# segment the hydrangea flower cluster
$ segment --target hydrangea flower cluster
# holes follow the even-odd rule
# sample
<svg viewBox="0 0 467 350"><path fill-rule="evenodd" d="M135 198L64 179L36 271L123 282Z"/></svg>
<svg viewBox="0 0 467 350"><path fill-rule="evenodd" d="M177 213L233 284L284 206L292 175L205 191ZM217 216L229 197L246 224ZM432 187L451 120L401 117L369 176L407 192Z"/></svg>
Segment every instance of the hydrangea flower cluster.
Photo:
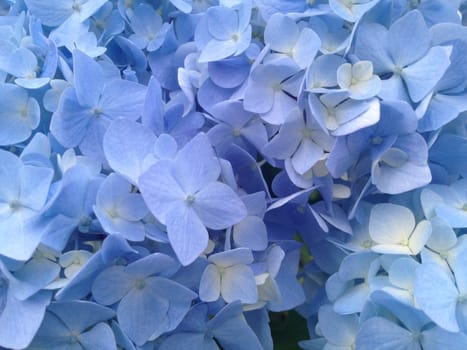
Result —
<svg viewBox="0 0 467 350"><path fill-rule="evenodd" d="M183 349L273 350L268 313L296 309L307 323L310 339L299 342L302 349L396 349L455 350L467 348L467 34L467 1L453 0L0 0L0 348L64 350L160 350Z"/></svg>

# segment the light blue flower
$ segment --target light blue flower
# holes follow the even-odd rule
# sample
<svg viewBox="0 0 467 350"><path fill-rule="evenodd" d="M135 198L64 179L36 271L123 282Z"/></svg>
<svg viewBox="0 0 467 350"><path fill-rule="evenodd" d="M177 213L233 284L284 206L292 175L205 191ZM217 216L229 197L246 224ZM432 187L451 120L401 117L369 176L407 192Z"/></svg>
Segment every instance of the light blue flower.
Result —
<svg viewBox="0 0 467 350"><path fill-rule="evenodd" d="M145 237L145 233L144 224L140 221L148 214L148 210L142 198L141 194L136 193L132 193L132 185L117 174L113 173L104 180L96 196L96 204L93 208L96 215L105 231L110 234L119 234L131 241L142 241Z"/></svg>
<svg viewBox="0 0 467 350"><path fill-rule="evenodd" d="M160 350L178 349L182 350L195 349L206 349L219 350L221 345L222 349L231 350L259 350L263 348L257 337L247 323L242 312L242 306L240 302L233 302L225 306L216 313L213 317L209 317L208 305L202 303L193 307L188 314L177 330L163 341Z"/></svg>
<svg viewBox="0 0 467 350"><path fill-rule="evenodd" d="M374 252L389 254L398 254L417 255L427 242L430 237L432 230L430 222L424 219L415 225L415 219L410 209L406 207L398 205L386 203L379 203L374 206L371 211L369 221L369 232L370 236L375 243L371 248Z"/></svg>
<svg viewBox="0 0 467 350"><path fill-rule="evenodd" d="M103 159L102 140L105 132L110 124L111 120L120 117L136 119L141 115L145 92L145 87L139 84L124 80L107 80L102 67L92 59L80 51L74 50L74 87L66 89L61 96L58 109L53 114L50 127L52 133L64 147L74 147L79 146L83 153L99 159ZM134 101L130 104L126 100L130 99ZM127 99L121 99L122 93Z"/></svg>
<svg viewBox="0 0 467 350"><path fill-rule="evenodd" d="M19 349L26 348L30 343L37 331L41 323L44 316L45 310L51 299L51 292L43 290L31 295L29 285L18 280L7 270L3 262L0 259L0 346L8 348L15 348Z"/></svg>
<svg viewBox="0 0 467 350"><path fill-rule="evenodd" d="M201 52L198 62L205 62L216 61L234 55L238 55L244 52L248 48L251 38L251 26L249 23L251 8L251 1L239 2L237 6L230 7L224 6L215 6L208 9L198 25L196 30L195 41Z"/></svg>
<svg viewBox="0 0 467 350"><path fill-rule="evenodd" d="M177 270L179 266L174 259L164 254L157 253L147 256L126 266L115 266L107 268L98 275L92 286L92 292L96 301L104 305L111 305L119 302L117 309L117 319L124 332L138 345L143 345L146 341L155 339L161 334L175 329L182 320L190 308L192 300L198 297L195 293L178 283L173 281L168 278Z"/></svg>
<svg viewBox="0 0 467 350"><path fill-rule="evenodd" d="M163 20L151 6L146 4L141 4L135 8L135 9L129 16L130 22L130 26L134 32L134 34L130 35L129 39L135 43L138 48L145 49L150 52L157 50L161 46L170 27L169 23L163 23Z"/></svg>
<svg viewBox="0 0 467 350"><path fill-rule="evenodd" d="M443 75L450 63L450 48L443 46L430 46L430 34L421 14L416 10L408 13L393 23L388 30L380 24L373 23L361 25L357 34L355 45L355 53L361 60L368 60L372 62L376 74L390 74L389 78L382 80L382 86L379 96L389 100L395 99L410 100L417 103L430 93Z"/></svg>
<svg viewBox="0 0 467 350"><path fill-rule="evenodd" d="M114 317L115 314L113 310L88 301L72 301L68 302L54 302L48 308L41 325L36 335L31 344L31 348L36 349L84 349L89 350L98 348L104 350L116 350L115 338L110 326L105 322Z"/></svg>
<svg viewBox="0 0 467 350"><path fill-rule="evenodd" d="M300 69L304 69L308 67L316 55L321 44L320 37L311 29L306 27L300 30L299 26L290 18L279 13L275 13L267 22L264 33L264 38L265 44L269 46L271 50L277 52L277 54L271 54L268 59L273 59L283 57L289 57L296 62Z"/></svg>
<svg viewBox="0 0 467 350"><path fill-rule="evenodd" d="M250 250L246 248L238 248L233 250L217 253L209 256L208 260L211 264L208 265L204 271L200 281L200 299L207 302L212 302L221 297L228 303L238 300L243 303L250 304L257 302L258 298L258 291L257 291L255 278L252 269L247 265L253 263L253 256Z"/></svg>
<svg viewBox="0 0 467 350"><path fill-rule="evenodd" d="M64 0L66 1L58 0L54 0L44 3L39 0L26 0L25 3L33 15L40 19L43 24L50 27L55 27L60 25L69 19L74 20L84 21L90 17L102 6L108 1L106 0Z"/></svg>
<svg viewBox="0 0 467 350"><path fill-rule="evenodd" d="M44 211L47 201L50 187L54 173L52 169L38 166L24 165L20 159L11 153L0 149L0 181L2 185L0 189L0 254L18 260L28 260L32 255L42 237L42 233L38 228L35 222ZM15 228L14 235L11 228Z"/></svg>
<svg viewBox="0 0 467 350"><path fill-rule="evenodd" d="M187 265L195 260L204 250L207 246L208 240L208 232L206 227L213 229L224 229L239 222L247 215L247 211L243 203L231 188L217 180L220 174L220 165L205 134L200 133L179 151L174 160L161 160L148 169L140 178L138 183L144 199L150 210L159 221L167 226L168 236L172 246L182 264Z"/></svg>
<svg viewBox="0 0 467 350"><path fill-rule="evenodd" d="M24 141L30 137L33 130L39 126L40 120L40 106L34 98L29 96L27 91L13 84L4 83L0 83L0 145L12 145Z"/></svg>

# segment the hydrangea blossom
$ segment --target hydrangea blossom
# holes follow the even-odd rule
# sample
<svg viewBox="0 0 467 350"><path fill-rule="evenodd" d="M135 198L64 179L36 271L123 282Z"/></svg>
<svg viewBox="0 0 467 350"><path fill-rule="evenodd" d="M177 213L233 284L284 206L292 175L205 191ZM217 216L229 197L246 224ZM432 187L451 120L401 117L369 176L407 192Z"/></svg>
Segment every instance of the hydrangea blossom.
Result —
<svg viewBox="0 0 467 350"><path fill-rule="evenodd" d="M467 29L467 2L463 0L325 0L303 1L277 0L23 0L0 0L0 349L100 349L109 350L182 349L270 350L283 348L277 336L278 323L303 316L300 338L289 340L304 349L396 349L455 350L467 348L466 270L467 258Z"/></svg>

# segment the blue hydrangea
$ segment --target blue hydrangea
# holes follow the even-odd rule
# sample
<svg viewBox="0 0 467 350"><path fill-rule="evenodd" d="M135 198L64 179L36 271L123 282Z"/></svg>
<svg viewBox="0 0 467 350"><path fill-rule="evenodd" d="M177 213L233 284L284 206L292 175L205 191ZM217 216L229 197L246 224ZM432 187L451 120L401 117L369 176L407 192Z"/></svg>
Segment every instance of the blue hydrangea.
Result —
<svg viewBox="0 0 467 350"><path fill-rule="evenodd" d="M0 0L0 349L112 350L187 349L263 350L282 349L277 322L302 317L304 333L288 342L285 348L352 350L396 349L455 350L467 348L467 54L467 1L463 0L54 0Z"/></svg>

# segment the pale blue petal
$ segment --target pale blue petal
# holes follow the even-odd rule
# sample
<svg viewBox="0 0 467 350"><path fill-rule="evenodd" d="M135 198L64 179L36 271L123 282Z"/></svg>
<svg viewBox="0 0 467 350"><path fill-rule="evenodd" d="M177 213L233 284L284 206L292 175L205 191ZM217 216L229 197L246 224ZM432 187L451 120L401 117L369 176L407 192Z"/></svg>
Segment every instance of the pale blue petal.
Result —
<svg viewBox="0 0 467 350"><path fill-rule="evenodd" d="M192 10L192 0L170 0L170 1L176 8L185 13L190 13Z"/></svg>
<svg viewBox="0 0 467 350"><path fill-rule="evenodd" d="M282 53L286 53L291 52L295 45L295 44L299 37L299 29L297 25L291 18L280 13L277 13L270 17L265 28L264 35L264 42L269 45L272 50L277 51Z"/></svg>
<svg viewBox="0 0 467 350"><path fill-rule="evenodd" d="M89 0L81 4L79 14L78 16L80 21L82 22L84 21L96 13L107 1L108 0Z"/></svg>
<svg viewBox="0 0 467 350"><path fill-rule="evenodd" d="M216 6L208 9L206 13L207 19L207 23L209 32L215 39L220 40L229 40L234 33L238 30L238 17L236 13L231 8L222 6Z"/></svg>
<svg viewBox="0 0 467 350"><path fill-rule="evenodd" d="M207 136L203 133L199 133L180 150L177 155L174 162L173 171L174 176L186 194L194 194L208 184L216 180L220 174L220 168L219 161L216 156Z"/></svg>
<svg viewBox="0 0 467 350"><path fill-rule="evenodd" d="M457 237L454 231L448 223L443 219L439 217L435 216L430 220L432 225L432 233L426 245L428 247L436 252L447 251L456 245L457 241ZM435 193L427 189L422 191L422 195L429 193Z"/></svg>
<svg viewBox="0 0 467 350"><path fill-rule="evenodd" d="M382 193L396 194L411 190L429 184L432 179L431 171L427 164L428 148L423 137L420 134L414 133L412 134L399 136L393 148L388 149L378 160L373 162L372 175L372 181Z"/></svg>
<svg viewBox="0 0 467 350"><path fill-rule="evenodd" d="M454 266L452 267L456 280L456 284L459 291L461 295L464 295L467 291L467 275L466 271L467 263L467 255L465 250L461 250L455 258L454 262Z"/></svg>
<svg viewBox="0 0 467 350"><path fill-rule="evenodd" d="M244 106L246 110L253 112L261 113L265 113L269 111L272 107L274 101L274 97L273 90L269 87L265 86L259 82L250 81L245 91L244 102Z"/></svg>
<svg viewBox="0 0 467 350"><path fill-rule="evenodd" d="M96 107L105 82L103 69L100 65L87 55L76 49L73 53L74 79L74 84L76 95L80 105L93 108Z"/></svg>
<svg viewBox="0 0 467 350"><path fill-rule="evenodd" d="M268 240L266 226L262 219L256 216L248 216L234 226L233 233L233 239L237 245L249 248L253 250L263 250L267 248Z"/></svg>
<svg viewBox="0 0 467 350"><path fill-rule="evenodd" d="M388 42L388 31L383 25L375 23L362 23L359 27L356 37L355 48L356 53L360 60L370 60L373 64L375 73L378 74L392 71L394 64L393 58L391 56L388 51L386 43Z"/></svg>
<svg viewBox="0 0 467 350"><path fill-rule="evenodd" d="M213 82L218 86L224 88L233 88L239 86L248 77L249 73L250 65L247 59L244 55L239 55L241 56L236 56L219 61L209 63L208 68L209 75Z"/></svg>
<svg viewBox="0 0 467 350"><path fill-rule="evenodd" d="M464 209L458 208L442 203L436 206L435 211L438 216L444 219L454 228L463 228L467 227L467 213Z"/></svg>
<svg viewBox="0 0 467 350"><path fill-rule="evenodd" d="M82 333L79 337L79 341L84 348L84 349L89 350L99 349L100 350L117 350L114 333L108 324L103 323L99 323L89 331Z"/></svg>
<svg viewBox="0 0 467 350"><path fill-rule="evenodd" d="M448 332L439 327L434 327L423 332L421 336L421 343L424 350L436 350L440 349L447 350L453 350L462 349L467 347L467 336L463 332L455 333Z"/></svg>
<svg viewBox="0 0 467 350"><path fill-rule="evenodd" d="M400 288L413 290L413 283L415 276L417 267L420 265L418 262L411 258L402 257L398 259L392 263L388 272L389 280L392 284Z"/></svg>
<svg viewBox="0 0 467 350"><path fill-rule="evenodd" d="M133 287L135 283L135 278L125 272L125 268L122 266L113 266L108 268L98 275L92 286L92 291L94 299L99 303L105 305L111 305L117 302L125 296Z"/></svg>
<svg viewBox="0 0 467 350"><path fill-rule="evenodd" d="M425 312L433 321L441 327L451 332L459 332L459 327L456 318L456 310L457 300L459 293L454 284L451 278L442 267L434 264L422 264L416 271L416 276L414 282L414 298L419 308Z"/></svg>
<svg viewBox="0 0 467 350"><path fill-rule="evenodd" d="M138 119L142 114L146 93L146 86L127 80L113 80L108 82L102 92L102 96L100 100L99 105L103 113L113 118L120 117L127 118L133 120Z"/></svg>
<svg viewBox="0 0 467 350"><path fill-rule="evenodd" d="M423 57L429 49L430 43L430 35L427 27L424 21L423 17L419 11L411 11L392 24L389 30L388 37L388 50L394 61L395 65L401 68L413 63Z"/></svg>
<svg viewBox="0 0 467 350"><path fill-rule="evenodd" d="M429 220L423 220L418 223L410 237L409 244L409 248L413 254L418 254L423 248L426 244L430 237L432 233L432 226Z"/></svg>
<svg viewBox="0 0 467 350"><path fill-rule="evenodd" d="M7 301L6 306L0 317L0 346L7 348L20 349L26 348L33 338L39 328L44 316L46 307L50 301L51 293L46 291L42 291L24 301L20 301L10 296Z"/></svg>
<svg viewBox="0 0 467 350"><path fill-rule="evenodd" d="M0 182L3 184L8 184L8 186L5 185L0 187L0 200L3 202L8 202L11 198L15 198L19 197L20 193L21 181L20 177L22 168L22 164L21 160L12 153L4 150L0 150Z"/></svg>
<svg viewBox="0 0 467 350"><path fill-rule="evenodd" d="M256 335L248 325L243 315L241 303L234 302L227 305L217 313L213 319L209 321L209 327L215 338L224 350L244 350L261 349L262 347Z"/></svg>
<svg viewBox="0 0 467 350"><path fill-rule="evenodd" d="M324 337L333 344L341 346L350 346L354 343L355 337L359 328L358 319L357 315L339 315L333 310L331 305L325 305L320 308L318 316L319 322L319 327Z"/></svg>
<svg viewBox="0 0 467 350"><path fill-rule="evenodd" d="M210 263L205 269L201 277L199 288L199 296L202 301L210 302L214 302L220 297L221 287L221 275L219 270L216 265Z"/></svg>
<svg viewBox="0 0 467 350"><path fill-rule="evenodd" d="M14 294L18 299L23 300L31 296L45 287L59 276L60 272L60 268L58 264L45 258L33 258L20 269L13 274L19 280L17 286L13 286L14 282L11 282L12 288L14 288Z"/></svg>
<svg viewBox="0 0 467 350"><path fill-rule="evenodd" d="M193 205L194 210L201 220L203 224L212 229L224 229L239 222L246 217L247 213L246 207L236 193L228 186L219 182L212 182L196 193Z"/></svg>
<svg viewBox="0 0 467 350"><path fill-rule="evenodd" d="M39 212L44 206L49 194L49 188L55 172L50 168L31 166L27 165L23 167L21 175L21 191L20 200L23 206Z"/></svg>
<svg viewBox="0 0 467 350"><path fill-rule="evenodd" d="M314 31L309 28L303 28L295 45L292 58L296 61L300 68L304 69L308 67L311 63L316 55L321 45L321 41L318 35Z"/></svg>
<svg viewBox="0 0 467 350"><path fill-rule="evenodd" d="M27 92L23 89L13 84L5 84L1 83L0 88L0 145L9 145L24 141L31 135L32 130L38 126L40 121L40 107L34 98L29 98Z"/></svg>
<svg viewBox="0 0 467 350"><path fill-rule="evenodd" d="M8 72L16 77L25 78L30 77L35 79L35 70L38 64L36 56L31 51L26 48L19 48L11 55L10 62L10 66Z"/></svg>
<svg viewBox="0 0 467 350"><path fill-rule="evenodd" d="M226 270L222 273L221 286L221 294L224 300L228 303L239 300L243 303L252 304L258 301L258 293L255 278L252 269L245 265L235 265L224 269Z"/></svg>
<svg viewBox="0 0 467 350"><path fill-rule="evenodd" d="M107 160L112 169L129 180L134 184L137 184L138 180L144 170L144 159L152 152L156 138L152 132L141 124L124 119L116 119L107 130L104 136L103 143L104 152Z"/></svg>
<svg viewBox="0 0 467 350"><path fill-rule="evenodd" d="M324 153L322 148L318 145L310 138L303 138L300 144L295 152L291 158L294 169L301 175L305 174L308 171L321 159Z"/></svg>
<svg viewBox="0 0 467 350"><path fill-rule="evenodd" d="M72 4L73 4L71 0L52 0L45 3L40 0L26 0L25 2L28 8L34 16L41 20L42 24L52 27L60 25L63 22L73 13Z"/></svg>
<svg viewBox="0 0 467 350"><path fill-rule="evenodd" d="M76 147L81 143L86 134L88 126L94 117L94 115L90 109L79 104L74 88L67 88L61 96L59 106L57 110L52 116L50 127L50 130L54 137L65 147Z"/></svg>
<svg viewBox="0 0 467 350"><path fill-rule="evenodd" d="M172 163L168 161L159 161L140 176L138 181L140 190L145 201L149 209L162 224L166 224L166 215L171 211L175 211L184 203L186 195L184 191L181 189L179 184L174 178L171 171Z"/></svg>
<svg viewBox="0 0 467 350"><path fill-rule="evenodd" d="M163 333L174 330L180 323L191 308L193 299L197 298L197 294L186 287L169 279L158 277L152 277L147 279L148 288L152 288L152 292L160 296L169 302L169 307L167 313L163 319L161 319L158 329L152 334L150 340L154 339Z"/></svg>
<svg viewBox="0 0 467 350"><path fill-rule="evenodd" d="M35 222L30 220L32 214L26 208L22 207L21 209L7 218L0 221L0 254L13 259L24 261L29 259L33 254L41 239L42 231ZM10 234L13 227L15 228L15 235Z"/></svg>
<svg viewBox="0 0 467 350"><path fill-rule="evenodd" d="M386 203L381 203L374 206L371 211L369 222L369 232L371 237L376 243L389 244L398 244L408 239L415 227L415 220L411 210L405 207L398 205Z"/></svg>
<svg viewBox="0 0 467 350"><path fill-rule="evenodd" d="M152 290L152 285L148 283L150 281L144 281L144 285L141 289L133 288L120 302L117 312L117 319L123 331L138 345L143 345L157 329L160 323L164 318L169 308L169 301L159 295Z"/></svg>
<svg viewBox="0 0 467 350"><path fill-rule="evenodd" d="M211 255L209 258L209 261L223 268L229 267L238 264L249 264L253 262L253 256L249 248L237 248L235 249L229 250Z"/></svg>
<svg viewBox="0 0 467 350"><path fill-rule="evenodd" d="M179 332L168 336L163 342L160 347L160 350L171 350L175 349L180 350L191 350L195 349L212 350L219 350L218 346L215 344L214 340L206 337L205 334L201 333Z"/></svg>
<svg viewBox="0 0 467 350"><path fill-rule="evenodd" d="M219 41L221 40L211 39L208 43L202 50L200 56L198 60L199 62L204 63L213 61L217 61L228 57L234 54L237 50L238 43L232 39Z"/></svg>
<svg viewBox="0 0 467 350"><path fill-rule="evenodd" d="M412 65L407 67L402 70L402 76L407 86L408 91L411 98L414 102L419 102L431 91L432 91L436 84L441 78L448 67L450 63L449 56L444 48L438 46L430 49L427 55Z"/></svg>
<svg viewBox="0 0 467 350"><path fill-rule="evenodd" d="M110 319L114 317L115 313L113 310L95 303L87 301L78 300L76 301L52 303L47 310L52 313L60 319L69 329L77 332L81 332L93 325Z"/></svg>
<svg viewBox="0 0 467 350"><path fill-rule="evenodd" d="M129 265L125 268L125 272L130 276L139 278L146 277L153 275L169 276L173 275L180 266L175 260L175 259L167 255L160 253L153 253L142 258L136 261Z"/></svg>
<svg viewBox="0 0 467 350"><path fill-rule="evenodd" d="M416 341L411 333L405 329L386 319L381 317L374 317L363 323L357 335L355 346L359 349L364 350L387 349L402 350L419 350L421 347L413 347L412 344L416 344Z"/></svg>
<svg viewBox="0 0 467 350"><path fill-rule="evenodd" d="M191 263L207 248L209 237L207 230L193 208L181 204L179 209L167 213L166 218L167 231L170 243L176 254L180 262L185 266Z"/></svg>

